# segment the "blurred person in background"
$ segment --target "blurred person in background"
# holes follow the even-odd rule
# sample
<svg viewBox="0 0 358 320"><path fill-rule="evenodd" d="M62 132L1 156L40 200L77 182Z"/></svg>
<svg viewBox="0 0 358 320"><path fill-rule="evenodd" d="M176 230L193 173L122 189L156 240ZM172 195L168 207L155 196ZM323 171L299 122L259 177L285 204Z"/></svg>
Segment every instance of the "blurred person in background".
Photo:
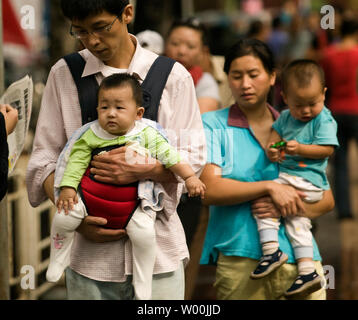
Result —
<svg viewBox="0 0 358 320"><path fill-rule="evenodd" d="M350 194L350 185L348 169L348 161L349 143L353 140L358 141L358 83L357 79L358 75L358 25L355 19L343 19L341 26L341 41L330 46L323 53L321 63L325 72L327 88L328 105L338 125L338 136L340 147L335 154L333 162L334 166L334 187L339 219L349 218L353 218L352 208Z"/></svg>
<svg viewBox="0 0 358 320"><path fill-rule="evenodd" d="M205 45L203 49L203 57L201 60L201 66L204 72L210 73L216 81L219 88L219 92L221 103L219 107L225 107L230 105L234 103L233 97L229 88L227 78L225 73L223 69L224 63L224 57L219 55L212 55L209 46Z"/></svg>
<svg viewBox="0 0 358 320"><path fill-rule="evenodd" d="M282 22L282 15L278 15L273 18L272 23L272 31L267 40L267 43L273 53L275 60L276 69L277 76L273 94L274 104L278 110L282 110L285 106L281 93L281 78L280 73L286 59L285 53L287 45L289 40L289 36L287 31Z"/></svg>
<svg viewBox="0 0 358 320"><path fill-rule="evenodd" d="M15 128L18 121L18 111L14 108L9 105L0 105L0 201L3 199L7 191L8 185L8 161L9 151L7 141L7 136L13 132Z"/></svg>
<svg viewBox="0 0 358 320"><path fill-rule="evenodd" d="M298 10L296 2L293 0L284 0L279 14L280 16L280 18L285 28L288 28L292 21L294 15L297 14Z"/></svg>
<svg viewBox="0 0 358 320"><path fill-rule="evenodd" d="M312 38L311 44L306 54L306 59L311 59L316 61L320 60L321 54L324 49L328 46L330 42L329 35L326 29L321 28L321 14L317 11L311 11L307 17L307 22L308 30L311 34Z"/></svg>
<svg viewBox="0 0 358 320"><path fill-rule="evenodd" d="M136 36L141 46L159 55L162 55L164 50L164 40L162 36L158 32L151 30L144 30L144 31L138 33Z"/></svg>
<svg viewBox="0 0 358 320"><path fill-rule="evenodd" d="M283 26L280 16L275 16L272 21L272 30L267 40L267 43L274 55L277 68L279 68L283 66L284 58L284 52L288 42L289 38L288 34L286 30Z"/></svg>
<svg viewBox="0 0 358 320"><path fill-rule="evenodd" d="M200 65L203 57L204 46L210 45L207 38L207 31L203 24L196 18L188 18L190 19L175 21L172 25L167 35L165 43L165 55L181 63L189 72L192 76L195 87L200 110L202 114L206 112L218 109L220 105L220 98L218 86L215 80L210 73L204 72Z"/></svg>
<svg viewBox="0 0 358 320"><path fill-rule="evenodd" d="M254 20L250 22L249 27L247 33L247 37L250 38L254 38L264 42L267 42L271 33L271 26L264 22L260 20Z"/></svg>
<svg viewBox="0 0 358 320"><path fill-rule="evenodd" d="M289 33L289 37L285 52L285 57L286 59L284 63L285 64L292 60L300 59L305 58L308 51L311 45L313 37L311 33L307 29L304 22L304 18L299 15L300 14L295 14L292 18L288 31Z"/></svg>

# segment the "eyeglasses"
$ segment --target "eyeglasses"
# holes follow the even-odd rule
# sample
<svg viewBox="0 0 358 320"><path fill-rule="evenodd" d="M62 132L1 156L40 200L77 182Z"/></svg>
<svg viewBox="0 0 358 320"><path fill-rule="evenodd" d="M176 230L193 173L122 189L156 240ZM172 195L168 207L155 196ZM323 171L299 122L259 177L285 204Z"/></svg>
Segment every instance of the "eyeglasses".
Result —
<svg viewBox="0 0 358 320"><path fill-rule="evenodd" d="M88 38L90 34L96 36L94 37L99 38L105 36L109 33L112 28L112 27L115 22L119 17L118 15L113 21L113 22L107 25L102 27L96 28L92 31L81 30L79 31L73 31L73 27L71 24L70 35L77 39L82 40L86 39Z"/></svg>

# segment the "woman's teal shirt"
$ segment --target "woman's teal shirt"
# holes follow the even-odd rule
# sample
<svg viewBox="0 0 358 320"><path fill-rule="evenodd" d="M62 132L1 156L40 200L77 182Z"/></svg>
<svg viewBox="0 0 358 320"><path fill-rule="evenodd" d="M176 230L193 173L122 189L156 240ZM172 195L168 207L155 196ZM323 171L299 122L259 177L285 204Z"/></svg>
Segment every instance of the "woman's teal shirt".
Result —
<svg viewBox="0 0 358 320"><path fill-rule="evenodd" d="M237 106L206 113L202 117L207 140L208 158L207 162L218 165L222 170L222 177L247 182L252 182L266 180L272 180L278 177L278 166L267 158L264 150L256 139L243 114L237 110L233 111ZM210 206L210 216L200 263L205 264L216 264L219 252L228 256L237 256L255 259L260 259L262 254L256 222L251 213L250 202L236 205L220 206ZM279 230L279 246L289 257L288 263L295 263L293 250L282 223ZM314 253L314 260L321 260L316 242L313 239ZM235 115L243 118L238 121L227 121Z"/></svg>

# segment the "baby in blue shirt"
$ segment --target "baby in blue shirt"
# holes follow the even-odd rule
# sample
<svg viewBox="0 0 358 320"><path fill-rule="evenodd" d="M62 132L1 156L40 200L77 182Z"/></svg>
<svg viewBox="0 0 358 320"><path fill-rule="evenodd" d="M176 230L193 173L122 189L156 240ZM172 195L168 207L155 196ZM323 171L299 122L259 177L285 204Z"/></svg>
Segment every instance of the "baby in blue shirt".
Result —
<svg viewBox="0 0 358 320"><path fill-rule="evenodd" d="M323 191L330 188L325 171L327 166L328 157L332 155L338 143L336 135L337 131L337 125L330 112L324 105L325 95L326 90L323 70L317 63L311 60L295 60L286 67L282 74L282 95L285 102L288 106L288 110L284 110L274 124L267 149L267 155L272 162L279 162L280 168L279 178L274 181L290 185L305 193L304 202L315 202L322 199ZM307 292L312 292L321 288L321 278L316 272L313 261L313 251L311 227L311 223L308 218L300 216L289 216L284 219L285 228L293 248L298 267L298 276L290 288L286 291L285 295L290 296ZM257 267L251 274L251 279L258 279L268 275L287 261L287 255L280 250L278 240L279 219L260 219L256 217L263 255Z"/></svg>

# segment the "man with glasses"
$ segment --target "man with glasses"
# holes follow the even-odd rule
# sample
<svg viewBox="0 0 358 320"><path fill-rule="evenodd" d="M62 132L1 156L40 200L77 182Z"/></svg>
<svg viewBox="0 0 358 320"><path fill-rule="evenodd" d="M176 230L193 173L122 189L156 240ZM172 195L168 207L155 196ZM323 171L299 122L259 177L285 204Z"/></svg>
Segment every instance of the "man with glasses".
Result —
<svg viewBox="0 0 358 320"><path fill-rule="evenodd" d="M95 27L93 31L81 30L82 29L77 30L73 28L73 25L71 25L70 34L75 38L79 40L87 40L90 35L94 35L95 37L100 38L106 36L111 29L113 25L119 17L118 15L113 21L113 22L107 25L99 27Z"/></svg>
<svg viewBox="0 0 358 320"><path fill-rule="evenodd" d="M63 13L71 22L70 34L81 42L85 48L79 53L86 62L82 77L95 75L98 84L105 77L114 73L127 72L136 76L140 82L144 80L157 55L141 47L134 36L128 33L127 25L133 20L133 6L126 0L61 0ZM170 195L171 201L167 204L173 212L169 215L159 214L155 223L157 239L157 258L154 270L152 299L184 299L184 265L189 257L183 229L176 210L182 190L182 184L176 184L176 178L158 162L149 161L144 165L133 165L125 161L125 148L119 148L98 157L92 163L92 172L99 181L118 185L131 183L139 180L150 179L161 183ZM133 299L133 288L131 284L131 247L124 230L105 229L106 220L98 217L88 216L78 228L72 250L70 267L66 271L66 285L69 299ZM48 197L53 201L54 172L58 156L69 138L81 125L81 112L77 89L66 62L62 58L51 69L44 93L36 131L33 150L27 171L27 183L29 199L33 206L37 206ZM191 77L182 65L175 63L164 89L158 111L158 122L173 134L169 137L172 141L185 132L195 138L195 144L182 143L177 145L178 150L198 174L205 162L205 138L194 88Z"/></svg>

